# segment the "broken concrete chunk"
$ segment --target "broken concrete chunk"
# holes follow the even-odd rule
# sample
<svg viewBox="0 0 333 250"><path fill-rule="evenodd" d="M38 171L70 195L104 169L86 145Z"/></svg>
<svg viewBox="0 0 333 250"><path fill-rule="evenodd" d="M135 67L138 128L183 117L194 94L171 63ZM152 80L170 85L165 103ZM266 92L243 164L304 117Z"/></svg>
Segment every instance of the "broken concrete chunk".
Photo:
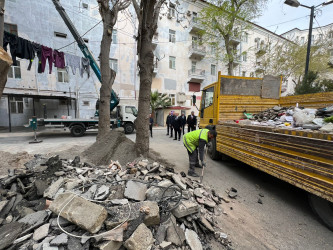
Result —
<svg viewBox="0 0 333 250"><path fill-rule="evenodd" d="M102 186L98 188L96 193L94 197L95 200L105 200L108 196L110 192L109 187L105 185L102 185Z"/></svg>
<svg viewBox="0 0 333 250"><path fill-rule="evenodd" d="M171 242L176 245L179 246L183 245L183 243L185 240L185 234L183 230L178 226L177 226L175 222L174 224L169 224L169 226L167 229L166 237L166 241Z"/></svg>
<svg viewBox="0 0 333 250"><path fill-rule="evenodd" d="M145 216L144 221L145 225L148 226L157 225L160 223L160 219L159 208L157 202L147 201L145 201L144 204L146 206L149 208L149 213Z"/></svg>
<svg viewBox="0 0 333 250"><path fill-rule="evenodd" d="M12 222L12 223L5 225L1 226L0 235L0 249L5 249L9 246L12 245L13 241L19 236L23 229L23 224L16 222Z"/></svg>
<svg viewBox="0 0 333 250"><path fill-rule="evenodd" d="M214 232L214 229L208 220L202 216L201 216L199 220L202 225L211 232Z"/></svg>
<svg viewBox="0 0 333 250"><path fill-rule="evenodd" d="M103 207L70 193L65 193L59 195L51 204L49 208L53 213L59 214L62 209L61 216L80 227L87 230L91 233L95 233L99 231L107 217L107 210Z"/></svg>
<svg viewBox="0 0 333 250"><path fill-rule="evenodd" d="M37 179L34 184L37 190L37 194L38 196L42 196L43 195L45 191L49 186L46 180L41 180Z"/></svg>
<svg viewBox="0 0 333 250"><path fill-rule="evenodd" d="M56 246L67 245L68 241L68 235L64 233L61 234L55 237L50 243L51 246Z"/></svg>
<svg viewBox="0 0 333 250"><path fill-rule="evenodd" d="M196 232L192 230L188 229L186 229L185 233L186 241L192 250L203 250L202 245Z"/></svg>
<svg viewBox="0 0 333 250"><path fill-rule="evenodd" d="M82 197L86 198L87 199L93 199L94 195L95 196L97 189L97 185L92 185L88 190L88 191L83 194Z"/></svg>
<svg viewBox="0 0 333 250"><path fill-rule="evenodd" d="M132 199L137 201L141 201L145 200L145 194L147 190L147 188L146 184L140 182L134 181L128 181L126 185L124 196L129 199Z"/></svg>
<svg viewBox="0 0 333 250"><path fill-rule="evenodd" d="M14 245L22 242L30 238L33 234L31 233L29 234L28 234L15 240L13 243Z"/></svg>
<svg viewBox="0 0 333 250"><path fill-rule="evenodd" d="M42 250L58 250L60 249L56 246L50 246L50 244L48 243L43 243L42 248Z"/></svg>
<svg viewBox="0 0 333 250"><path fill-rule="evenodd" d="M160 244L159 245L162 250L167 250L171 247L172 243L170 242L164 241Z"/></svg>
<svg viewBox="0 0 333 250"><path fill-rule="evenodd" d="M186 190L186 186L185 181L182 181L182 177L181 176L177 174L173 174L172 177L172 178L175 182L181 189Z"/></svg>
<svg viewBox="0 0 333 250"><path fill-rule="evenodd" d="M6 205L7 205L8 201L9 200L2 200L4 201L0 201L0 213L3 209Z"/></svg>
<svg viewBox="0 0 333 250"><path fill-rule="evenodd" d="M200 188L196 188L194 191L194 195L197 197L202 198L203 196L203 190Z"/></svg>
<svg viewBox="0 0 333 250"><path fill-rule="evenodd" d="M53 183L52 184L51 186L44 191L44 197L48 198L53 199L55 195L58 191L61 186L62 186L64 182L64 178L60 177L58 180Z"/></svg>
<svg viewBox="0 0 333 250"><path fill-rule="evenodd" d="M33 234L33 240L38 241L43 239L48 235L50 224L48 223L36 229L34 233Z"/></svg>
<svg viewBox="0 0 333 250"><path fill-rule="evenodd" d="M68 181L65 185L65 189L68 190L72 190L76 187L80 185L82 182L81 180L71 180L73 181Z"/></svg>
<svg viewBox="0 0 333 250"><path fill-rule="evenodd" d="M154 242L153 236L151 232L147 227L146 225L142 223L137 228L128 240L127 239L124 245L127 249L132 250L145 250L150 249L152 245Z"/></svg>
<svg viewBox="0 0 333 250"><path fill-rule="evenodd" d="M113 205L124 205L128 204L128 199L114 199L109 202Z"/></svg>
<svg viewBox="0 0 333 250"><path fill-rule="evenodd" d="M179 218L183 218L182 217L195 213L196 213L199 211L199 207L198 204L187 200L186 201L182 201L173 211L172 209L172 213L175 217Z"/></svg>

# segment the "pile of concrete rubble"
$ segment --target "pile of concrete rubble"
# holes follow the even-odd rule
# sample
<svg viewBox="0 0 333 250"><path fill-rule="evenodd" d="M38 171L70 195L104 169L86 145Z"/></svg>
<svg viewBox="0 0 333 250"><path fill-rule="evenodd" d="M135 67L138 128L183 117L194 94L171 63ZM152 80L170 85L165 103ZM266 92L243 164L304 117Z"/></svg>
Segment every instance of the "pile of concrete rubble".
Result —
<svg viewBox="0 0 333 250"><path fill-rule="evenodd" d="M325 107L327 108L315 109L306 108L302 109L297 107L284 107L277 106L254 115L246 114L249 120L242 120L238 122L242 124L256 125L271 126L287 128L302 129L319 130L325 132L333 132L333 123L327 119L331 117L333 122L333 106Z"/></svg>
<svg viewBox="0 0 333 250"><path fill-rule="evenodd" d="M210 243L212 240L222 248L230 248L231 242L228 237L219 227L216 217L223 213L220 204L228 201L209 188L205 187L197 181L189 179L184 173L176 174L172 168L140 158L124 166L112 161L109 166L95 166L86 162L82 163L78 156L73 160L59 159L58 155L48 159L36 154L34 159L25 164L26 169L10 171L8 175L0 177L0 249L32 249L36 250L77 249L136 249L190 249L194 250L211 249Z"/></svg>

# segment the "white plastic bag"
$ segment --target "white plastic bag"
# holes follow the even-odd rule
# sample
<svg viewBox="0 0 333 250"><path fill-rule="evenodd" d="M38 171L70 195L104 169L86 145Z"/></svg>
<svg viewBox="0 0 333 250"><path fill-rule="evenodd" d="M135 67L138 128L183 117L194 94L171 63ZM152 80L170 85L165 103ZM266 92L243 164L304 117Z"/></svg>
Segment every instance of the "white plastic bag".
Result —
<svg viewBox="0 0 333 250"><path fill-rule="evenodd" d="M293 116L296 126L302 126L303 124L307 124L312 122L315 118L315 114L312 114L312 112L308 112L297 108L295 108L295 111Z"/></svg>

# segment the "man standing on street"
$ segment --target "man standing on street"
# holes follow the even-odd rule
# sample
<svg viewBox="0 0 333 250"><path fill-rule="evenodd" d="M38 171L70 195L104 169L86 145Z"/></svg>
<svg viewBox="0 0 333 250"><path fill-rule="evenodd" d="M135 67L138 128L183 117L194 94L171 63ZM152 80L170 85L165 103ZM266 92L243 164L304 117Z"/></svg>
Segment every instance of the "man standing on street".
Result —
<svg viewBox="0 0 333 250"><path fill-rule="evenodd" d="M199 177L199 176L195 171L195 167L200 168L205 167L206 165L203 158L204 154L204 148L206 144L207 144L209 140L215 138L217 134L215 130L201 129L200 129L188 133L183 136L183 142L185 147L186 147L189 157L189 166L188 175L194 177ZM201 165L199 164L198 155L198 150L199 152L199 156L201 163Z"/></svg>
<svg viewBox="0 0 333 250"><path fill-rule="evenodd" d="M166 119L167 133L166 135L168 136L169 134L169 129L171 129L171 111L170 111Z"/></svg>
<svg viewBox="0 0 333 250"><path fill-rule="evenodd" d="M170 122L170 138L174 137L173 136L173 129L174 131L173 125L175 117L174 112L175 111L171 111Z"/></svg>
<svg viewBox="0 0 333 250"><path fill-rule="evenodd" d="M173 123L174 133L175 131L175 136L174 140L177 140L177 133L178 135L178 141L180 141L181 133L181 125L182 127L181 121L181 117L176 115Z"/></svg>
<svg viewBox="0 0 333 250"><path fill-rule="evenodd" d="M188 132L190 132L196 130L197 121L197 117L194 114L194 110L193 112L192 110L191 115L188 116L187 120L188 128Z"/></svg>
<svg viewBox="0 0 333 250"><path fill-rule="evenodd" d="M149 126L151 137L153 137L152 133L152 129L154 121L152 117L152 114L150 114L149 122Z"/></svg>
<svg viewBox="0 0 333 250"><path fill-rule="evenodd" d="M184 130L186 123L186 117L184 113L183 112L180 118L181 120L181 127L183 135L184 135Z"/></svg>

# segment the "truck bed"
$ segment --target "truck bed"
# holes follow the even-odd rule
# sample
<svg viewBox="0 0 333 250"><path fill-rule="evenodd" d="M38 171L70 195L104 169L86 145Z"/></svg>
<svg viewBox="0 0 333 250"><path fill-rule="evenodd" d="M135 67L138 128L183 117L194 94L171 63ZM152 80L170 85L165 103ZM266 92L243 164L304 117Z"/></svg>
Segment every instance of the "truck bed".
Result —
<svg viewBox="0 0 333 250"><path fill-rule="evenodd" d="M216 127L218 133L216 146L218 151L278 178L288 182L309 192L333 202L333 134L329 134L316 131L309 132L290 129L283 129L264 126L244 125L228 122L221 122Z"/></svg>

